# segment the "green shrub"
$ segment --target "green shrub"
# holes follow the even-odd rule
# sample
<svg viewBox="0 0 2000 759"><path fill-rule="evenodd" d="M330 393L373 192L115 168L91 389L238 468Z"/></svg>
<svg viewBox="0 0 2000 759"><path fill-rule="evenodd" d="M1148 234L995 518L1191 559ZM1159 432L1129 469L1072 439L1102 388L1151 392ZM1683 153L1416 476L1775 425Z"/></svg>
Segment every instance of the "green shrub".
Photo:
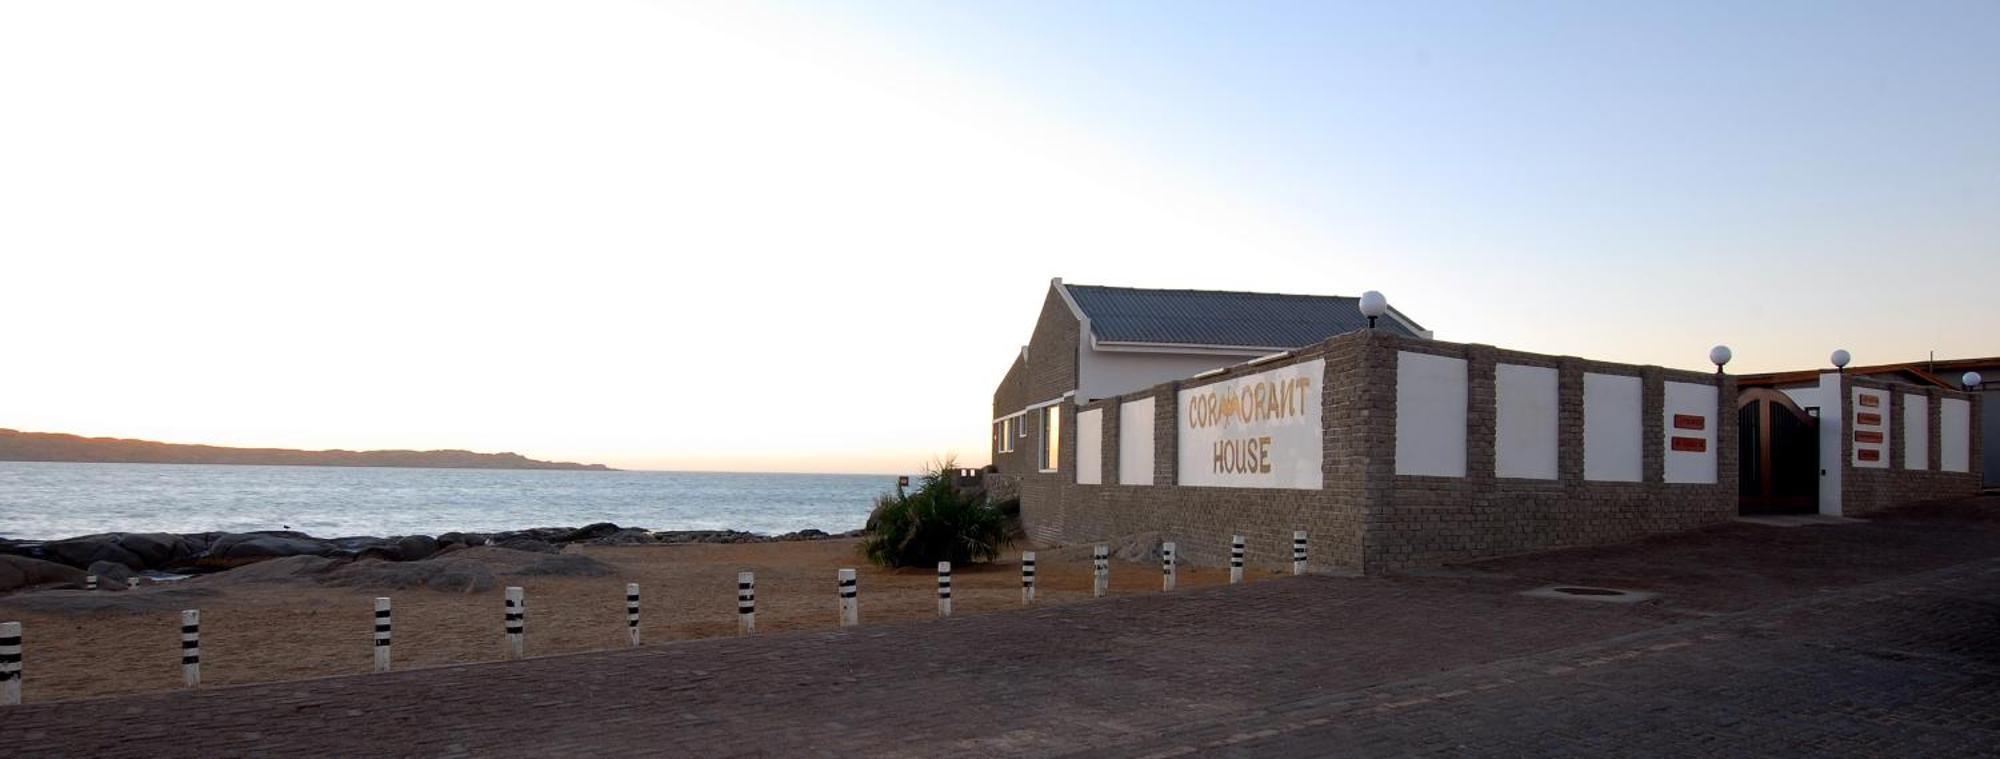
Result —
<svg viewBox="0 0 2000 759"><path fill-rule="evenodd" d="M958 564L995 559L1011 535L1010 522L1001 511L988 503L983 493L965 493L954 487L951 475L955 463L948 459L928 469L913 492L880 495L864 529L868 531L859 548L873 564L889 567L928 566L944 560Z"/></svg>

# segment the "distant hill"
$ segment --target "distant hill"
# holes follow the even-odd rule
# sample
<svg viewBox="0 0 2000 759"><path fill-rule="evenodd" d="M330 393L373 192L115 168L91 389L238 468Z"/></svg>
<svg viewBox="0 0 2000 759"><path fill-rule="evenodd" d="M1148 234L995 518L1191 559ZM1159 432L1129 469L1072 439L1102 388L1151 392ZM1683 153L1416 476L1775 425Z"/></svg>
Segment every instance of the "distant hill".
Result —
<svg viewBox="0 0 2000 759"><path fill-rule="evenodd" d="M351 451L343 450L316 451L159 443L152 441L111 438L87 438L69 434L25 432L0 427L0 461L269 465L564 470L613 471L605 465L539 461L511 453L488 454L459 450L408 451L404 450Z"/></svg>

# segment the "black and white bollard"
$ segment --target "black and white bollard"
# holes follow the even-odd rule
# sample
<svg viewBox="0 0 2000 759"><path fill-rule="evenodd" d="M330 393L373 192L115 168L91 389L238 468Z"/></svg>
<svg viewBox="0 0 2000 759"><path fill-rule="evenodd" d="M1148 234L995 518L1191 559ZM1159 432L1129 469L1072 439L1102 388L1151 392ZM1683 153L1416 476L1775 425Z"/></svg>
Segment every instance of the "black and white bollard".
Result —
<svg viewBox="0 0 2000 759"><path fill-rule="evenodd" d="M1036 566L1036 554L1032 551L1023 551L1021 562L1022 594L1022 601L1024 605L1034 603L1036 592L1035 582Z"/></svg>
<svg viewBox="0 0 2000 759"><path fill-rule="evenodd" d="M198 687L200 683L199 610L183 610L182 615L181 636L182 662L185 686L189 688Z"/></svg>
<svg viewBox="0 0 2000 759"><path fill-rule="evenodd" d="M755 633L755 583L754 572L741 572L738 576L738 607L739 633L746 635Z"/></svg>
<svg viewBox="0 0 2000 759"><path fill-rule="evenodd" d="M505 629L511 657L517 659L524 657L524 639L525 617L524 592L521 587L511 586L505 589Z"/></svg>
<svg viewBox="0 0 2000 759"><path fill-rule="evenodd" d="M1176 586L1176 560L1175 555L1176 547L1174 542L1163 542L1162 547L1162 554L1163 591L1173 591Z"/></svg>
<svg viewBox="0 0 2000 759"><path fill-rule="evenodd" d="M17 705L21 703L22 659L22 625L18 622L0 623L0 705Z"/></svg>
<svg viewBox="0 0 2000 759"><path fill-rule="evenodd" d="M628 636L630 646L638 646L641 642L640 619L640 586L636 583L626 583L626 601Z"/></svg>
<svg viewBox="0 0 2000 759"><path fill-rule="evenodd" d="M387 597L377 597L374 601L374 672L389 672L392 665L392 626L391 599Z"/></svg>
<svg viewBox="0 0 2000 759"><path fill-rule="evenodd" d="M837 571L837 580L839 600L840 625L844 627L859 625L857 576L855 569L845 568Z"/></svg>
<svg viewBox="0 0 2000 759"><path fill-rule="evenodd" d="M950 617L952 609L951 564L947 561L940 561L937 567L938 575L937 596L939 617Z"/></svg>
<svg viewBox="0 0 2000 759"><path fill-rule="evenodd" d="M1093 597L1103 597L1108 590L1109 565L1108 546L1100 543L1094 548L1093 563L1094 572L1093 591Z"/></svg>
<svg viewBox="0 0 2000 759"><path fill-rule="evenodd" d="M1293 533L1293 572L1294 576L1305 574L1307 563L1307 531L1300 530Z"/></svg>
<svg viewBox="0 0 2000 759"><path fill-rule="evenodd" d="M87 591L94 591L98 589L98 579L97 575L92 574L86 576L85 586Z"/></svg>
<svg viewBox="0 0 2000 759"><path fill-rule="evenodd" d="M1243 582L1245 551L1245 538L1241 535L1235 535L1232 542L1231 553L1229 583L1236 584Z"/></svg>

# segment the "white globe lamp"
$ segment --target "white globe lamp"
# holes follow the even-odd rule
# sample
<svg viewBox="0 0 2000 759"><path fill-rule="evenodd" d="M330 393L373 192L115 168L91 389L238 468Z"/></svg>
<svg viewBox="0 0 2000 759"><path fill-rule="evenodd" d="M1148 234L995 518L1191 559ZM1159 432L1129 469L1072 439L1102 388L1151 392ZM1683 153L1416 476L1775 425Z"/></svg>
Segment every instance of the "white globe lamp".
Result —
<svg viewBox="0 0 2000 759"><path fill-rule="evenodd" d="M1365 292L1360 296L1359 309L1363 315L1367 317L1371 331L1376 325L1377 319L1387 313L1388 307L1386 299L1380 292L1371 290Z"/></svg>
<svg viewBox="0 0 2000 759"><path fill-rule="evenodd" d="M1709 359L1716 367L1718 375L1723 373L1723 367L1732 359L1733 354L1730 348L1725 345L1717 345L1712 347L1709 353Z"/></svg>
<svg viewBox="0 0 2000 759"><path fill-rule="evenodd" d="M1983 377L1979 372L1973 371L1968 371L1962 375L1961 380L1964 388L1968 391L1974 390L1979 388L1983 381Z"/></svg>
<svg viewBox="0 0 2000 759"><path fill-rule="evenodd" d="M1846 349L1835 349L1830 356L1830 362L1835 366L1837 370L1843 370L1851 361L1851 354Z"/></svg>

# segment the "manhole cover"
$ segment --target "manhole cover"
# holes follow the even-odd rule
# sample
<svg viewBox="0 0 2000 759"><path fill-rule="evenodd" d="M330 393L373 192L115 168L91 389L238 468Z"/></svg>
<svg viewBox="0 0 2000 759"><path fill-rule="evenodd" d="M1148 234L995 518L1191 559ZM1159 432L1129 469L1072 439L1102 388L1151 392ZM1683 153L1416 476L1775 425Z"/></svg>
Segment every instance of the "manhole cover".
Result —
<svg viewBox="0 0 2000 759"><path fill-rule="evenodd" d="M1577 587L1558 587L1553 589L1555 592L1572 595L1589 596L1613 596L1624 595L1626 591L1599 588Z"/></svg>

